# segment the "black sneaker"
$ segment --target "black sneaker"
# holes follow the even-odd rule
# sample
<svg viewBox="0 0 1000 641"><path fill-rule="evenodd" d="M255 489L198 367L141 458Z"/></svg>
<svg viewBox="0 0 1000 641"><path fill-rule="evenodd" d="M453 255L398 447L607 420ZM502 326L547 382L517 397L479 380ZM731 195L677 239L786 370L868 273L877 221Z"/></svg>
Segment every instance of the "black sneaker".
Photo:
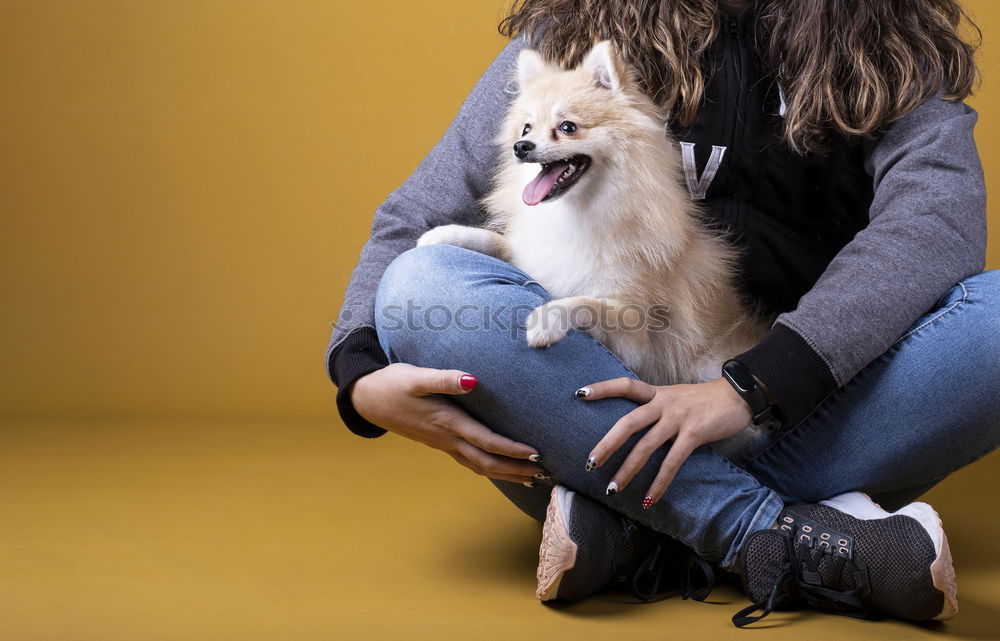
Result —
<svg viewBox="0 0 1000 641"><path fill-rule="evenodd" d="M777 608L810 606L860 618L881 615L916 621L949 619L957 613L957 589L950 550L938 514L926 503L912 503L894 513L885 512L865 494L854 491L817 504L799 504L786 508L778 519L780 528L755 532L745 544L740 557L744 589L754 604L733 616L734 625L741 627L759 620ZM748 616L756 610L763 611L759 616Z"/></svg>
<svg viewBox="0 0 1000 641"><path fill-rule="evenodd" d="M628 582L633 594L642 600L649 600L665 591L679 589L685 598L704 600L714 586L715 576L711 566L682 544L639 525L582 495L557 485L553 489L548 507L539 554L537 597L541 600L578 601L611 585ZM704 585L695 589L695 579Z"/></svg>

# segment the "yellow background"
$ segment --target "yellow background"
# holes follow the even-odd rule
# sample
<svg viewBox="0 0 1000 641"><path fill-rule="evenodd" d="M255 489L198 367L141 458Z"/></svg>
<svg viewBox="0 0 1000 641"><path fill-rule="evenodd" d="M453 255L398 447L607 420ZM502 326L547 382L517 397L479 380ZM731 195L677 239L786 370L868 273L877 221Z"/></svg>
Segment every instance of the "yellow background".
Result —
<svg viewBox="0 0 1000 641"><path fill-rule="evenodd" d="M0 0L0 464L0 639L353 638L379 630L385 638L441 638L461 624L465 638L496 638L529 627L550 639L597 630L663 635L670 617L692 612L689 602L639 610L606 600L569 612L540 608L531 598L535 530L480 481L442 457L389 437L373 444L350 437L337 420L322 358L328 333L375 207L404 178L443 131L463 97L504 41L494 32L501 0L351 2L292 0ZM941 486L961 543L955 555L966 584L996 594L995 571L1000 559L987 543L1000 535L997 517L975 511L976 487L997 482L995 457ZM966 2L985 32L982 91L970 102L982 112L977 134L991 192L1000 188L1000 118L1000 6L991 0ZM982 638L1000 603L972 592L960 636ZM921 628L839 621L826 632L926 634ZM699 623L707 635L728 632L732 607L721 607ZM1000 268L1000 244L993 233L988 264ZM1000 224L1000 210L990 202L991 229Z"/></svg>
<svg viewBox="0 0 1000 641"><path fill-rule="evenodd" d="M25 0L0 3L0 240L3 366L0 408L13 415L101 416L106 414L332 418L332 387L323 376L324 343L376 205L406 177L447 125L464 95L503 43L495 29L500 0L366 3L341 1L145 0L140 2ZM992 185L1000 178L1000 119L989 117L1000 99L1000 74L991 73L1000 57L990 46L1000 14L994 2L968 3L986 31L983 90L973 102L984 115L976 133ZM992 243L990 264L1000 267L1000 243ZM995 226L1000 210L990 207Z"/></svg>

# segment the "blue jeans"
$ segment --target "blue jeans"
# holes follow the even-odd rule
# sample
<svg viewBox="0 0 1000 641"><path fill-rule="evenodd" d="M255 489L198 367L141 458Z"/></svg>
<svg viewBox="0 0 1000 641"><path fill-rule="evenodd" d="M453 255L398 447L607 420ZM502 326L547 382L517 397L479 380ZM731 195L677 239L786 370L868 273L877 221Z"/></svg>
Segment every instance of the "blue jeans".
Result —
<svg viewBox="0 0 1000 641"><path fill-rule="evenodd" d="M640 504L669 446L663 446L623 492L606 497L605 488L639 434L597 471L584 470L590 450L619 418L637 406L633 401L617 398L584 403L572 393L585 384L634 374L589 334L573 331L553 346L537 350L526 345L523 329L529 312L551 298L539 284L510 264L476 252L449 246L427 246L412 249L397 257L384 274L376 298L376 329L388 359L426 367L457 369L474 374L480 383L471 393L453 397L472 416L500 434L535 447L552 479L689 546L704 558L734 570L742 544L755 530L770 527L786 503L813 502L854 490L866 491L889 510L910 502L952 472L993 451L1000 440L1000 271L985 272L957 283L886 352L831 395L800 423L760 437L727 458L708 445L698 448L683 465L662 500L646 511ZM543 519L549 489L499 481L497 485L512 502L534 518Z"/></svg>

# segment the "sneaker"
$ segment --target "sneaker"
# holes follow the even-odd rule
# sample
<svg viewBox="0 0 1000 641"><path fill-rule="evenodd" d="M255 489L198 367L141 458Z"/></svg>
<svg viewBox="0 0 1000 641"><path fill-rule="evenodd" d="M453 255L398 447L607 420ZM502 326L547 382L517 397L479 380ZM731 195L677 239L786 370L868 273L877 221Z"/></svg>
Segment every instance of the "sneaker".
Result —
<svg viewBox="0 0 1000 641"><path fill-rule="evenodd" d="M664 591L679 588L685 597L703 601L714 586L715 577L711 566L682 544L637 524L588 498L557 484L553 489L547 511L539 554L537 597L543 601L578 601L608 586L628 581L634 596L647 601ZM696 576L705 586L695 589Z"/></svg>
<svg viewBox="0 0 1000 641"><path fill-rule="evenodd" d="M733 616L734 625L742 627L759 620L777 608L809 606L859 618L881 615L916 621L949 619L957 613L957 589L950 550L938 514L926 503L912 503L894 513L885 512L865 494L854 491L817 504L799 504L786 508L779 517L779 528L754 532L744 546L740 559L744 590L754 604ZM756 610L763 611L759 616L748 616Z"/></svg>

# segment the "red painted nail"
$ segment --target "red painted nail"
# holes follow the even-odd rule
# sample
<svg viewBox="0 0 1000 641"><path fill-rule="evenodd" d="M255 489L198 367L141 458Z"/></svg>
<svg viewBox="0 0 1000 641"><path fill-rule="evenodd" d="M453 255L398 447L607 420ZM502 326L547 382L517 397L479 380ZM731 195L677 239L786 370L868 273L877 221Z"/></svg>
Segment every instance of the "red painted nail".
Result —
<svg viewBox="0 0 1000 641"><path fill-rule="evenodd" d="M464 391L468 391L474 388L478 383L477 378L471 375L465 374L460 377L460 385Z"/></svg>
<svg viewBox="0 0 1000 641"><path fill-rule="evenodd" d="M650 496L646 496L643 500L642 505L642 509L647 510L645 509L649 509L652 506L653 502L653 498Z"/></svg>

